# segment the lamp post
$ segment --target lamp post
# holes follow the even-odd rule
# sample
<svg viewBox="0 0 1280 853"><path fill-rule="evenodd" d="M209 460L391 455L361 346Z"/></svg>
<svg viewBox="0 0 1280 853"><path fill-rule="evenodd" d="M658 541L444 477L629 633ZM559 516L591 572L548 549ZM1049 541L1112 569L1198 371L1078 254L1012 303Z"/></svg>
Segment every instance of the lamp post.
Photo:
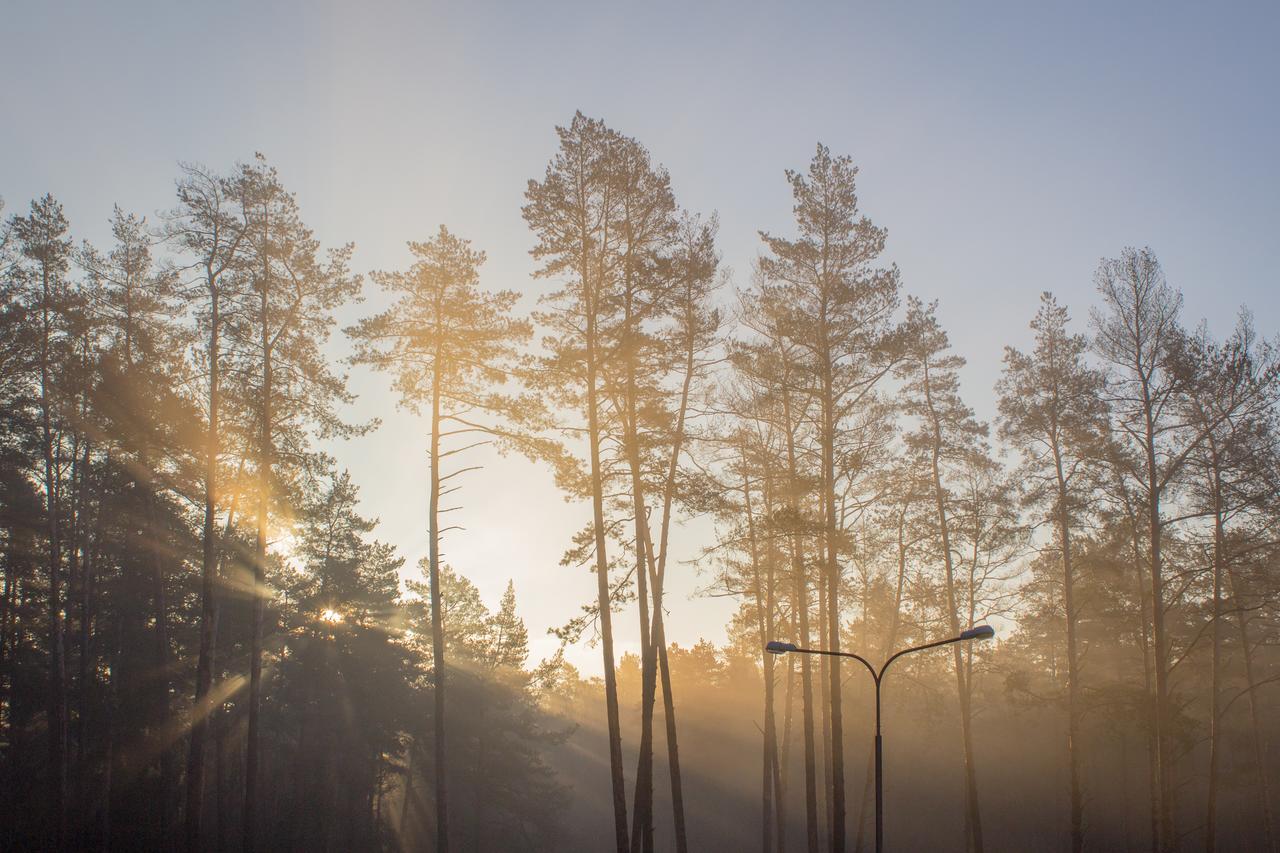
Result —
<svg viewBox="0 0 1280 853"><path fill-rule="evenodd" d="M875 707L876 711L874 745L875 791L875 848L878 853L883 852L883 804L882 771L881 700L881 684L887 669L898 658L907 654L963 641L993 638L995 629L988 625L980 625L962 632L959 636L901 650L890 656L878 671L865 659L856 653L801 648L792 643L773 641L767 643L765 651L772 654L784 654L790 652L846 657L854 659L863 664L870 673L875 683Z"/></svg>

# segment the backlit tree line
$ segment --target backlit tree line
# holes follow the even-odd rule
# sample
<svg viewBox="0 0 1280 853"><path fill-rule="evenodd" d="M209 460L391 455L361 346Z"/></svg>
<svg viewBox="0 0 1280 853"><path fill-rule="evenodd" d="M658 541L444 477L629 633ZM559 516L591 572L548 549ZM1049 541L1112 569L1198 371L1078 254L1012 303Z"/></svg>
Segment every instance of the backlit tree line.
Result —
<svg viewBox="0 0 1280 853"><path fill-rule="evenodd" d="M1006 349L990 422L973 411L936 304L914 298L885 254L887 232L859 207L854 162L819 145L806 170L787 172L795 221L782 233L762 232L754 266L735 280L721 262L716 215L684 210L668 173L639 141L578 113L557 135L546 171L526 184L523 211L542 297L526 314L517 291L485 288L483 251L444 226L409 243L409 267L367 273L388 307L339 330L334 313L361 298L354 246L321 244L278 174L260 155L224 171L180 164L172 205L148 217L114 209L108 246L77 242L58 200L46 195L7 216L0 236L0 847L7 849L672 849L855 850L871 844L870 684L837 658L762 654L771 638L883 660L896 650L993 623L999 640L906 657L887 683L891 784L900 832L938 849L1275 849L1277 652L1280 355L1244 309L1225 338L1190 323L1152 250L1124 248L1096 268L1096 300L1077 317L1048 292L1030 321L1031 346ZM498 452L535 459L590 516L567 540L561 567L521 566L494 610L440 545L460 535L448 513L471 496L466 476ZM350 364L382 373L429 438L422 517L429 552L413 571L358 510L358 486L323 447L378 427L344 419ZM556 634L562 644L596 644L603 677L584 678L560 655L532 662L515 586L559 582L555 573L594 573L596 594ZM726 647L672 645L665 630L684 602L666 593L668 572L697 572L702 592L737 601ZM678 555L679 525L696 518L714 533L695 554ZM617 620L637 626L638 653L617 654Z"/></svg>

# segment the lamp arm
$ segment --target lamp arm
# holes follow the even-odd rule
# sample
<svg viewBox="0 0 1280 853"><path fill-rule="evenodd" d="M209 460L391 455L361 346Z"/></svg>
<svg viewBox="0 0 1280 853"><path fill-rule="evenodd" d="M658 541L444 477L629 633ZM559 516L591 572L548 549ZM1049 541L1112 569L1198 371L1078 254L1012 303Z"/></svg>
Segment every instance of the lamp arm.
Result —
<svg viewBox="0 0 1280 853"><path fill-rule="evenodd" d="M885 673L891 664L898 658L907 654L959 642L961 638L955 637L901 650L892 655L882 666L876 678L879 680L883 678Z"/></svg>
<svg viewBox="0 0 1280 853"><path fill-rule="evenodd" d="M855 653L847 652L839 652L815 649L796 648L795 651L804 653L851 658L860 662L869 672L873 678L878 682L880 677L873 666L866 659Z"/></svg>

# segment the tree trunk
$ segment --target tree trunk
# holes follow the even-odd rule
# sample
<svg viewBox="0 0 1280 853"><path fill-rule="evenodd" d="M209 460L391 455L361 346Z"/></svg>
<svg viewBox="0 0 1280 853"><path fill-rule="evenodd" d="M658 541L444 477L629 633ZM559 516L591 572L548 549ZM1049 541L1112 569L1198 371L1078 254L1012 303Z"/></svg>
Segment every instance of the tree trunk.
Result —
<svg viewBox="0 0 1280 853"><path fill-rule="evenodd" d="M410 810L414 796L413 783L413 755L416 743L410 738L406 750L406 760L404 786L404 790L397 823L398 827L396 834L401 851L407 849L406 840Z"/></svg>
<svg viewBox="0 0 1280 853"><path fill-rule="evenodd" d="M781 812L785 794L782 788L779 763L775 700L775 671L776 656L764 653L765 703L764 715L765 725L765 744L766 762L771 771L774 817L778 841L778 853L782 853L783 816ZM762 647L764 643L775 638L775 623L774 619L776 604L773 538L769 537L770 546L766 552L764 585ZM766 479L765 506L766 518L775 518L772 479Z"/></svg>
<svg viewBox="0 0 1280 853"><path fill-rule="evenodd" d="M688 298L685 303L687 336L685 343L685 362L680 401L664 487L659 550L656 556L647 523L644 527L653 599L653 642L661 675L675 838L677 853L687 853L688 847L684 808L676 719L665 636L663 599L670 527L679 461L684 442L686 417L695 367L696 333L696 305Z"/></svg>
<svg viewBox="0 0 1280 853"><path fill-rule="evenodd" d="M807 647L810 641L808 583L805 573L803 540L799 495L800 489L796 457L794 420L791 406L790 373L783 376L782 401L787 441L788 483L789 506L793 528L790 540L790 555L799 635L797 639L801 647ZM818 853L818 839L815 741L813 709L812 671L809 655L801 655L801 662L803 743L804 741L806 833L807 853ZM783 365L789 365L788 354L782 351L781 356Z"/></svg>
<svg viewBox="0 0 1280 853"><path fill-rule="evenodd" d="M1160 503L1153 477L1148 498L1149 573L1151 586L1152 628L1152 654L1155 685L1154 708L1154 727L1156 766L1157 771L1160 850L1170 853L1175 849L1173 822L1173 787L1169 735L1170 719L1168 673L1168 642L1165 631L1164 592L1161 552L1162 524L1160 516Z"/></svg>
<svg viewBox="0 0 1280 853"><path fill-rule="evenodd" d="M436 826L436 848L439 853L447 853L449 845L447 795L445 701L445 687L447 679L443 625L443 607L439 579L439 533L438 520L440 488L439 459L440 407L441 395L439 386L441 372L439 343L433 361L430 456L431 462L429 508L429 581L430 586L434 681L434 738Z"/></svg>
<svg viewBox="0 0 1280 853"><path fill-rule="evenodd" d="M80 460L80 436L77 432L72 435L71 456L69 511L65 549L67 555L66 600L68 612L82 584L80 557L82 529L82 508L83 492L81 479L84 472ZM83 840L86 829L83 818L88 810L84 801L83 766L84 747L83 742L84 729L82 721L77 717L74 731L75 745L75 756L67 755L72 789L69 793L69 802L77 817L77 825L72 830L72 840ZM82 705L84 681L74 680L77 703ZM71 725L71 714L68 706L68 751L70 751ZM67 628L64 622L64 637Z"/></svg>
<svg viewBox="0 0 1280 853"><path fill-rule="evenodd" d="M897 570L894 604L890 625L883 642L881 659L886 661L893 652L901 619L901 606L904 592L908 549L905 533L906 517L908 506L905 498L899 510L896 526ZM862 850L864 845L866 817L872 806L874 779L875 757L874 752L868 759L866 774L864 781L864 793L861 807L856 845L856 850Z"/></svg>
<svg viewBox="0 0 1280 853"><path fill-rule="evenodd" d="M176 783L174 760L174 745L168 742L166 731L169 725L170 705L169 641L168 636L165 579L161 553L160 530L156 508L156 498L150 453L144 442L139 465L145 512L149 535L146 545L151 566L154 631L154 713L156 713L157 746L160 771L160 793L158 807L162 843L167 849L172 842L172 830L173 794Z"/></svg>
<svg viewBox="0 0 1280 853"><path fill-rule="evenodd" d="M44 469L49 587L48 600L50 657L48 720L48 737L51 823L55 846L62 847L66 839L66 767L67 723L66 719L64 633L62 621L61 582L60 501L58 483L59 473L54 456L54 436L52 419L53 391L51 387L52 294L49 268L42 266L42 284L40 362L40 407Z"/></svg>
<svg viewBox="0 0 1280 853"><path fill-rule="evenodd" d="M819 841L817 807L816 754L811 656L802 654L800 663L802 722L804 755L806 834L807 853L817 853ZM791 564L799 635L796 640L801 647L808 647L810 640L808 583L805 572L802 537L798 504L794 497L796 476L792 440L788 439L793 500L792 504L793 523L798 527L791 536Z"/></svg>
<svg viewBox="0 0 1280 853"><path fill-rule="evenodd" d="M629 842L625 786L611 618L611 592L609 583L603 502L603 478L600 461L600 435L597 380L597 347L594 306L587 311L588 327L586 353L587 368L586 399L596 565L598 605L605 686L607 726L610 746L610 762L616 850L620 853L629 853Z"/></svg>
<svg viewBox="0 0 1280 853"><path fill-rule="evenodd" d="M1149 588L1143 575L1144 560L1141 550L1141 525L1123 481L1117 483L1124 504L1130 531L1136 586L1140 605L1139 620L1139 638L1143 655L1144 695L1150 699L1154 696L1153 677L1153 666L1148 614L1151 608L1149 600ZM1152 853L1159 853L1160 847L1159 772L1154 720L1154 702L1146 708L1148 713L1147 728L1149 824L1150 846Z"/></svg>
<svg viewBox="0 0 1280 853"><path fill-rule="evenodd" d="M823 780L822 794L823 825L829 841L831 837L833 822L831 793L832 789L830 719L830 688L828 655L819 656L819 706L821 710ZM817 632L820 642L825 642L828 635L827 625L828 613L826 605L827 587L820 574L816 584L818 591L818 619ZM818 562L823 562L821 544L818 544Z"/></svg>
<svg viewBox="0 0 1280 853"><path fill-rule="evenodd" d="M258 495L250 644L250 672L248 726L246 738L243 822L243 845L245 853L253 853L255 846L259 745L262 657L269 492L271 486L272 426L271 402L272 386L272 355L270 347L267 271L264 267L261 289L261 339L263 366L260 412Z"/></svg>
<svg viewBox="0 0 1280 853"><path fill-rule="evenodd" d="M1170 853L1176 848L1174 824L1174 789L1170 734L1171 714L1169 698L1169 645L1165 630L1165 601L1161 542L1163 530L1161 511L1162 488L1156 455L1156 441L1154 408L1145 379L1142 386L1145 423L1144 446L1146 471L1145 502L1151 594L1152 657L1155 683L1154 704L1154 725L1155 757L1158 787L1158 833L1160 850Z"/></svg>
<svg viewBox="0 0 1280 853"><path fill-rule="evenodd" d="M1058 493L1057 521L1062 553L1064 607L1066 626L1068 697L1068 721L1067 746L1069 770L1071 845L1072 853L1081 853L1084 847L1083 794L1081 785L1079 751L1082 708L1077 633L1078 610L1074 598L1074 568L1069 517L1067 483L1060 451L1055 437L1053 447Z"/></svg>
<svg viewBox="0 0 1280 853"><path fill-rule="evenodd" d="M1213 462L1213 469L1210 474L1214 516L1212 582L1212 644L1210 685L1209 756L1208 786L1206 807L1205 842L1206 853L1215 853L1217 837L1217 813L1221 756L1222 632L1223 610L1224 520L1222 488L1215 452Z"/></svg>
<svg viewBox="0 0 1280 853"><path fill-rule="evenodd" d="M636 573L637 581L637 606L640 624L641 670L641 731L635 783L630 844L632 850L650 850L652 846L652 761L653 757L652 736L656 667L651 667L654 656L650 631L647 573L644 563L644 550L637 520L637 550L639 557ZM637 511L642 511L642 506L637 506Z"/></svg>
<svg viewBox="0 0 1280 853"><path fill-rule="evenodd" d="M677 853L687 853L688 847L683 800L683 793L676 722L667 647L665 641L663 620L660 616L655 620L654 641L658 651L664 703L664 714L668 751L668 757ZM660 613L660 608L654 611Z"/></svg>
<svg viewBox="0 0 1280 853"><path fill-rule="evenodd" d="M945 495L941 475L942 436L939 420L934 412L927 364L923 378L926 398L932 418L933 439L931 462L934 495L945 573L949 629L952 636L958 636L961 630L958 617L953 560ZM982 853L984 846L972 742L970 693L960 644L953 644L953 657L957 683L965 774L966 804L966 819L972 851Z"/></svg>
<svg viewBox="0 0 1280 853"><path fill-rule="evenodd" d="M823 500L825 507L826 580L827 588L827 649L832 652L839 652L841 647L839 591L840 573L837 548L839 536L836 509L834 448L835 440L835 419L830 356L824 353L823 368L822 407L823 427L822 434ZM840 657L830 657L828 663L830 703L830 734L832 838L831 853L845 853L846 817Z"/></svg>
<svg viewBox="0 0 1280 853"><path fill-rule="evenodd" d="M626 376L622 409L624 413L624 444L631 480L637 598L640 633L641 677L641 727L634 796L630 849L649 853L653 846L653 715L656 687L656 655L652 644L648 581L648 550L649 540L647 510L640 464L639 435L636 378L636 354L634 350L627 354L625 370ZM627 265L624 305L624 327L628 336L638 341L640 336L634 310L634 293L630 264Z"/></svg>
<svg viewBox="0 0 1280 853"><path fill-rule="evenodd" d="M781 744L779 758L780 772L775 786L778 792L775 802L778 853L786 853L788 821L787 814L787 797L790 779L791 744L795 691L795 656L788 655Z"/></svg>
<svg viewBox="0 0 1280 853"><path fill-rule="evenodd" d="M1266 849L1275 853L1276 848L1270 797L1268 787L1268 766L1266 762L1266 746L1263 739L1258 705L1253 663L1253 649L1249 641L1246 611L1242 605L1240 585L1234 569L1229 563L1227 569L1233 601L1237 612L1237 621L1245 672L1251 723L1251 739L1257 779L1257 790L1266 843Z"/></svg>
<svg viewBox="0 0 1280 853"><path fill-rule="evenodd" d="M761 831L762 853L771 853L773 833L772 775L773 753L771 748L772 732L772 709L773 693L771 664L773 656L762 651L770 635L762 593L762 585L759 567L760 561L751 496L750 481L746 475L747 461L744 447L742 454L742 461L744 474L742 488L746 516L752 573L755 596L758 635L764 667L764 684L765 704L763 713L761 799Z"/></svg>
<svg viewBox="0 0 1280 853"><path fill-rule="evenodd" d="M629 366L627 410L629 421L627 428L627 451L631 477L634 518L638 616L639 614L642 675L641 720L640 746L637 764L630 845L633 850L651 851L653 838L652 808L653 718L656 684L655 656L650 629L647 547L649 537L637 442L636 413L634 394L634 369Z"/></svg>
<svg viewBox="0 0 1280 853"><path fill-rule="evenodd" d="M209 370L209 422L205 445L204 509L202 539L200 639L187 766L185 832L187 849L193 853L200 848L203 800L205 752L209 718L214 710L208 698L212 684L217 612L215 582L218 554L216 536L217 474L219 442L220 388L219 300L216 288L211 288L210 338L208 348Z"/></svg>
<svg viewBox="0 0 1280 853"><path fill-rule="evenodd" d="M117 693L117 676L113 668L107 688L107 697L105 703L104 735L105 747L102 786L101 794L102 800L102 810L99 830L101 837L102 851L107 851L111 848L112 836L112 806L114 774L116 758L115 694Z"/></svg>

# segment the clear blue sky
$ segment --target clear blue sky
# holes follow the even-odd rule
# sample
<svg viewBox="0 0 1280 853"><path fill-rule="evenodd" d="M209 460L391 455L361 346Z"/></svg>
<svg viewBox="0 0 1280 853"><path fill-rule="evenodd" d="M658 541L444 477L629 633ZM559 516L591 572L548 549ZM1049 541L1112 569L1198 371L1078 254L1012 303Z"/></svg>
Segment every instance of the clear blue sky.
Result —
<svg viewBox="0 0 1280 853"><path fill-rule="evenodd" d="M359 270L403 266L406 240L427 237L442 221L489 253L485 282L537 294L520 207L525 181L541 174L555 146L553 127L580 109L639 139L670 169L679 201L693 210L720 212L723 255L742 283L758 248L757 229L787 232L791 205L782 169L804 167L818 139L859 163L864 212L889 229L889 257L900 265L908 292L941 300L940 316L969 364L966 393L985 416L1004 343L1024 344L1040 290L1052 289L1085 321L1096 261L1128 244L1152 246L1186 299L1187 315L1225 333L1240 303L1252 306L1264 334L1277 332L1280 200L1280 8L1277 4L957 3L629 3L69 3L9 1L0 18L0 192L12 213L46 190L63 200L78 236L103 243L112 203L150 215L170 204L177 159L223 168L263 150L298 194L307 220L326 243L355 241ZM494 603L512 576L534 639L592 595L592 578L557 566L558 555L587 508L561 503L545 471L514 460L495 460L468 488L467 531L446 542L447 557ZM385 416L380 433L333 449L363 489L364 506L413 564L425 550L422 429L413 419L393 413L383 377L355 372L362 410ZM671 639L721 638L727 603L685 598L699 582L687 572L671 602ZM696 528L683 534L684 556L693 556L702 535ZM598 652L584 650L571 658L598 672ZM344 320L382 304L371 289L368 302Z"/></svg>

